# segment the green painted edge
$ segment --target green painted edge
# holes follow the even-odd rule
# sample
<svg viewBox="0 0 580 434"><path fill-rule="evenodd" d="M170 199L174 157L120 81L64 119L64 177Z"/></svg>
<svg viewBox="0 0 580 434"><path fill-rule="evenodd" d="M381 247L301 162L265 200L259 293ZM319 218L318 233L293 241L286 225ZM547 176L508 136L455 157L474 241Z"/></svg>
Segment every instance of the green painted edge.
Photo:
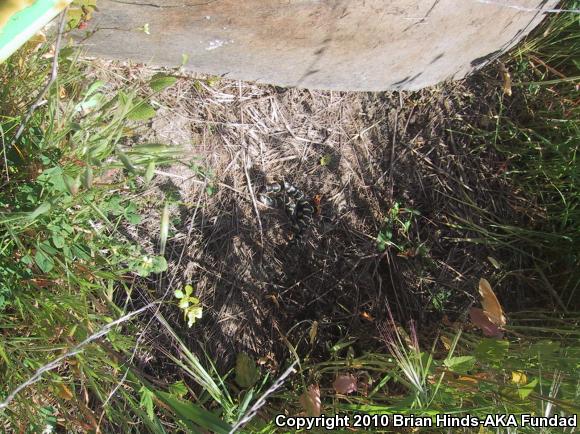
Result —
<svg viewBox="0 0 580 434"><path fill-rule="evenodd" d="M35 3L14 15L0 31L0 63L4 61L29 39L42 29L47 24L65 7L73 0L36 0Z"/></svg>

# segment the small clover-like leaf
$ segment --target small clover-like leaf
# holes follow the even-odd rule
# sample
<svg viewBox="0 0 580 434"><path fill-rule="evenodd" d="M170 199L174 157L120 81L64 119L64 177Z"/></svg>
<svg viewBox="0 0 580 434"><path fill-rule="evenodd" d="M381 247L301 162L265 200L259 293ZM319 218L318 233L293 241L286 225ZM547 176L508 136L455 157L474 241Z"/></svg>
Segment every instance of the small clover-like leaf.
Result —
<svg viewBox="0 0 580 434"><path fill-rule="evenodd" d="M175 290L174 295L176 298L181 299L185 297L185 295L182 290L178 289L179 290Z"/></svg>
<svg viewBox="0 0 580 434"><path fill-rule="evenodd" d="M198 306L195 306L190 308L187 312L188 323L188 327L192 327L196 320L202 318L202 308Z"/></svg>
<svg viewBox="0 0 580 434"><path fill-rule="evenodd" d="M183 398L188 392L188 388L187 387L183 381L179 381L175 383L170 385L169 386L169 392L173 395L179 398Z"/></svg>
<svg viewBox="0 0 580 434"><path fill-rule="evenodd" d="M185 288L185 293L188 297L189 296L191 295L193 291L193 287L190 285L186 285Z"/></svg>
<svg viewBox="0 0 580 434"><path fill-rule="evenodd" d="M179 303L180 310L181 309L187 309L189 306L190 302L188 298L183 298Z"/></svg>

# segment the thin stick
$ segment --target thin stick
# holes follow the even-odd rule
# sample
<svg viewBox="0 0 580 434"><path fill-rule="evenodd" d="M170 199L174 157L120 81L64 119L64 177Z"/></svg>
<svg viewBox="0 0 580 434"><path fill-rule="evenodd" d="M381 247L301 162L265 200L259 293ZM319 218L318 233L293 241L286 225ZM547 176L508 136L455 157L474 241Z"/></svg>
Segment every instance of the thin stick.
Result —
<svg viewBox="0 0 580 434"><path fill-rule="evenodd" d="M135 316L140 314L154 306L158 302L153 302L137 310L125 315L101 328L98 332L90 336L75 346L70 350L47 364L37 369L34 375L18 386L8 395L4 401L0 402L0 410L7 407L20 391L40 380L43 373L50 371L58 367L62 361L81 352L84 347L90 343L107 334L116 326L131 319Z"/></svg>
<svg viewBox="0 0 580 434"><path fill-rule="evenodd" d="M399 92L399 106L395 113L395 116L393 132L391 147L390 161L389 180L389 200L393 202L394 186L394 174L393 174L395 155L395 149L397 141L397 137L398 121L399 114L403 107L403 101L401 92Z"/></svg>
<svg viewBox="0 0 580 434"><path fill-rule="evenodd" d="M0 126L0 136L2 141L3 155L5 168L6 176L6 181L9 182L10 180L9 174L9 170L7 156L7 150L6 148L4 131L1 125Z"/></svg>
<svg viewBox="0 0 580 434"><path fill-rule="evenodd" d="M52 65L51 75L47 83L37 96L34 102L29 109L24 119L21 123L13 139L9 144L8 149L11 149L17 142L23 134L25 129L36 109L45 104L43 100L46 94L52 85L57 80L58 74L58 65L59 55L61 47L62 37L64 30L68 8L67 6L61 13L56 41L55 43L54 54ZM4 151L6 154L6 149Z"/></svg>

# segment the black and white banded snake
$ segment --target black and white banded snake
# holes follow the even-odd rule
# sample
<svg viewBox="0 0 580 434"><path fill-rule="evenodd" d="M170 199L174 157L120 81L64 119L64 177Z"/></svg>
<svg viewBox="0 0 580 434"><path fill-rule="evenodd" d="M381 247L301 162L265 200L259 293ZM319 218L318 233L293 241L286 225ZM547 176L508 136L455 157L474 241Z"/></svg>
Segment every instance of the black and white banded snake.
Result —
<svg viewBox="0 0 580 434"><path fill-rule="evenodd" d="M303 192L292 184L286 181L280 181L267 184L260 189L258 193L258 198L261 203L272 208L283 207L291 223L292 231L294 235L290 242L292 244L301 241L304 231L312 221L314 213L314 208Z"/></svg>

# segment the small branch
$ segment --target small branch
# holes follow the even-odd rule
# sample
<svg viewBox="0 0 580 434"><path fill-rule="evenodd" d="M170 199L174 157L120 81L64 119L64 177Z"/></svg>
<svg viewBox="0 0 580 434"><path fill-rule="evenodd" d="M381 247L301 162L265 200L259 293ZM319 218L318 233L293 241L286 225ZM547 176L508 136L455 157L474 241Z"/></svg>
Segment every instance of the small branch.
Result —
<svg viewBox="0 0 580 434"><path fill-rule="evenodd" d="M0 124L0 137L2 142L3 156L5 168L6 176L6 182L10 182L9 170L7 156L7 150L5 140L4 130Z"/></svg>
<svg viewBox="0 0 580 434"><path fill-rule="evenodd" d="M4 401L0 402L0 410L6 408L19 392L40 380L43 374L44 373L53 370L59 366L62 361L81 352L86 345L109 333L114 327L129 320L135 316L140 314L149 309L157 304L155 301L114 321L108 324L95 333L84 340L62 355L58 357L51 362L37 369L32 377L19 385L8 395Z"/></svg>
<svg viewBox="0 0 580 434"><path fill-rule="evenodd" d="M58 31L54 51L54 56L52 66L51 75L47 83L37 96L20 125L14 137L8 146L8 150L12 148L18 141L24 132L25 129L36 109L44 104L43 100L46 94L52 85L56 80L58 76L58 66L59 56L66 19L68 7L61 12L58 28ZM6 154L6 149L4 151Z"/></svg>

